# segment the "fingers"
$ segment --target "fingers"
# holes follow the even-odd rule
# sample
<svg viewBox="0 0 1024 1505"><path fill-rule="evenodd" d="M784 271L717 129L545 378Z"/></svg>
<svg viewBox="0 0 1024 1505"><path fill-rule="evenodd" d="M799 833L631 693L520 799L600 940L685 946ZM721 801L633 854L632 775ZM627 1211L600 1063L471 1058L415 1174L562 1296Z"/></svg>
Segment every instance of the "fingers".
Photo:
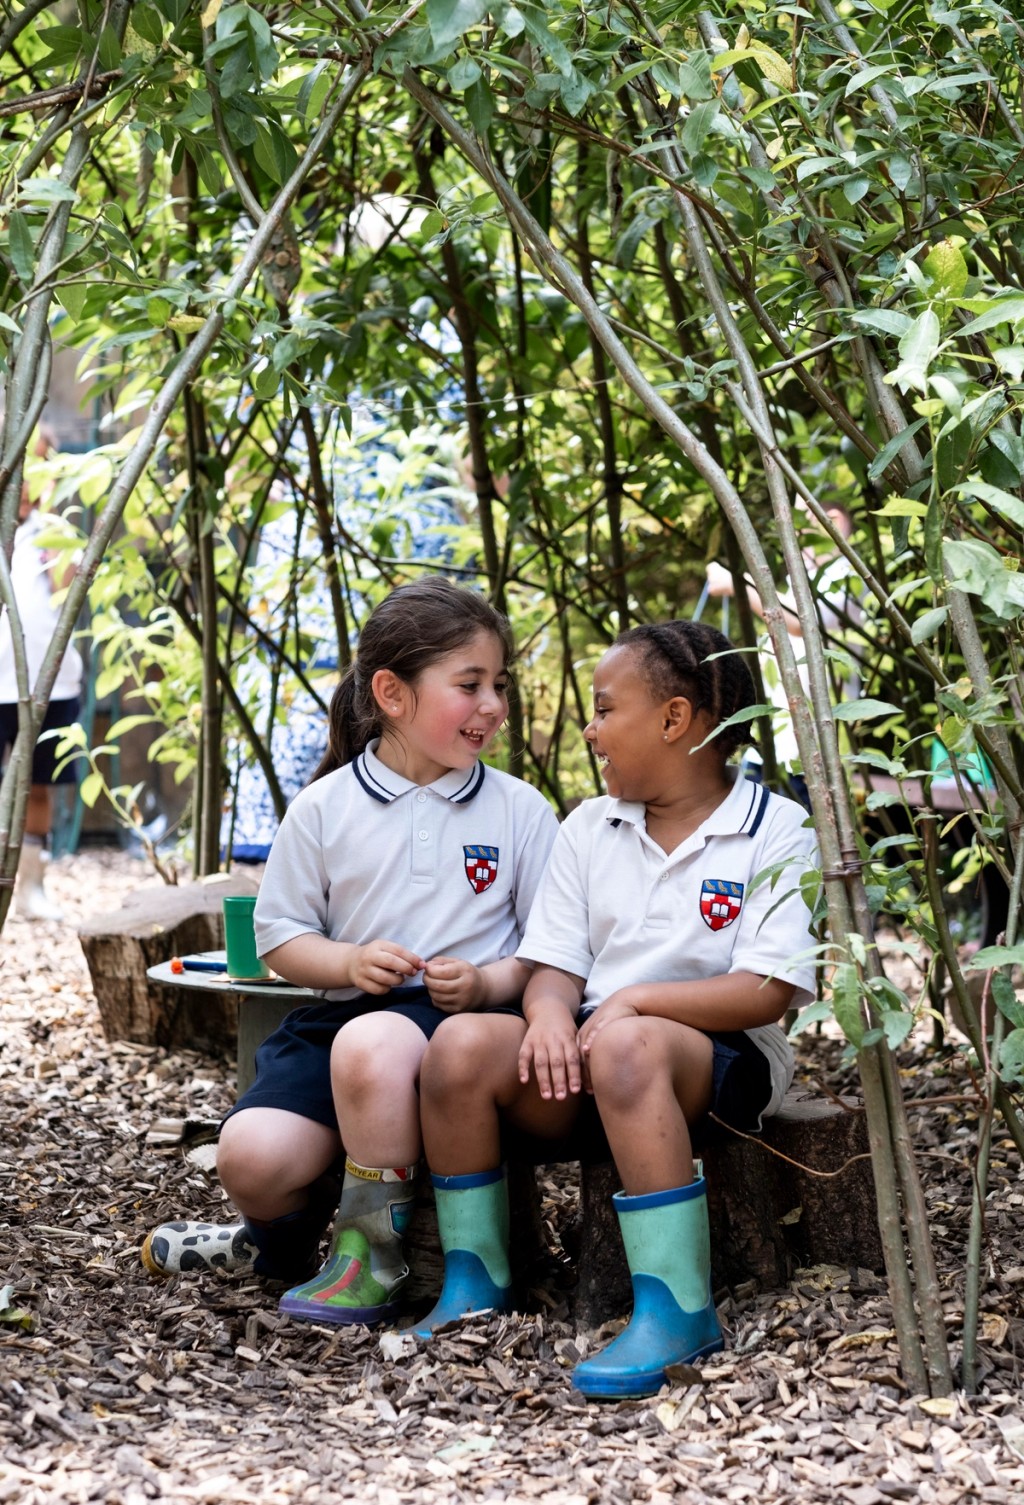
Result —
<svg viewBox="0 0 1024 1505"><path fill-rule="evenodd" d="M520 1051L518 1060L520 1081L525 1085L529 1080L531 1068L535 1077L540 1095L543 1099L563 1101L569 1095L579 1093L582 1083L582 1067L575 1041L557 1037L548 1041L542 1038L532 1041L528 1032Z"/></svg>
<svg viewBox="0 0 1024 1505"><path fill-rule="evenodd" d="M379 948L379 955L375 959L389 970L397 973L402 976L411 976L423 970L426 965L422 959L407 949L389 941L373 943Z"/></svg>
<svg viewBox="0 0 1024 1505"><path fill-rule="evenodd" d="M353 983L364 991L376 995L386 993L405 979L414 975L424 968L423 960L407 949L389 941L373 941L360 948L358 964L353 968Z"/></svg>

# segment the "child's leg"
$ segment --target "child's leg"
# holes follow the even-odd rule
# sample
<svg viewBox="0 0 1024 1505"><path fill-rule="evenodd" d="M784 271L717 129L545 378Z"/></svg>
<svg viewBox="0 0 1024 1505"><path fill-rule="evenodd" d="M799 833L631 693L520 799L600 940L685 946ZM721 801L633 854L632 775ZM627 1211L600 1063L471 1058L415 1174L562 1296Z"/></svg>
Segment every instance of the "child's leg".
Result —
<svg viewBox="0 0 1024 1505"><path fill-rule="evenodd" d="M693 1180L693 1161L689 1127L709 1109L712 1091L713 1047L710 1037L697 1030L659 1017L622 1018L595 1034L588 1059L590 1079L610 1147L626 1193L634 1195L686 1185Z"/></svg>
<svg viewBox="0 0 1024 1505"><path fill-rule="evenodd" d="M364 1016L346 1025L335 1039L331 1061L332 1084L340 1134L348 1156L363 1166L415 1166L422 1154L418 1089L421 1062L428 1045L427 1036L412 1020L389 1010Z"/></svg>
<svg viewBox="0 0 1024 1505"><path fill-rule="evenodd" d="M519 1081L518 1056L526 1030L525 1020L515 1015L466 1013L450 1017L431 1041L421 1071L421 1119L427 1160L434 1175L446 1177L492 1170L501 1163L501 1122L541 1137L556 1138L568 1133L578 1114L580 1098L571 1096L563 1101L541 1099L533 1074L525 1085Z"/></svg>
<svg viewBox="0 0 1024 1505"><path fill-rule="evenodd" d="M501 1162L501 1120L526 1131L553 1138L568 1132L578 1112L579 1098L562 1102L542 1100L532 1077L525 1086L518 1078L518 1054L526 1030L525 1021L514 1016L462 1014L447 1020L430 1043L421 1071L421 1108L425 1146L432 1173L440 1237L445 1259L444 1287L434 1308L412 1331L427 1338L433 1330L474 1311L511 1309L511 1277L508 1262L508 1198Z"/></svg>
<svg viewBox="0 0 1024 1505"><path fill-rule="evenodd" d="M320 1180L338 1157L341 1147L338 1133L313 1120L282 1109L255 1106L232 1114L223 1124L219 1140L217 1161L219 1180L245 1219L266 1223L302 1210L309 1204L309 1188Z"/></svg>
<svg viewBox="0 0 1024 1505"><path fill-rule="evenodd" d="M253 1266L257 1273L276 1279L293 1280L308 1275L316 1266L320 1239L339 1197L337 1181L327 1173L341 1151L338 1132L292 1111L266 1107L254 1107L231 1114L222 1127L218 1151L218 1170L223 1186L243 1216L248 1236L257 1251Z"/></svg>
<svg viewBox="0 0 1024 1505"><path fill-rule="evenodd" d="M686 1026L648 1016L620 1019L595 1034L589 1057L590 1081L625 1191L614 1198L634 1289L634 1310L627 1328L608 1348L577 1366L572 1383L588 1397L653 1395L666 1381L666 1365L691 1361L722 1348L722 1337L710 1290L710 1245L704 1180L694 1177L689 1125L706 1112L712 1098L713 1044L708 1037Z"/></svg>
<svg viewBox="0 0 1024 1505"><path fill-rule="evenodd" d="M409 1273L402 1245L415 1202L415 1181L422 1149L419 1122L418 1077L433 1020L426 1018L424 1028L402 1013L391 1009L354 1019L337 1034L332 1051L331 1066L335 1108L346 1155L344 1181L328 1259L313 1279L285 1293L279 1309L301 1319L344 1325L388 1321L398 1312L398 1294Z"/></svg>

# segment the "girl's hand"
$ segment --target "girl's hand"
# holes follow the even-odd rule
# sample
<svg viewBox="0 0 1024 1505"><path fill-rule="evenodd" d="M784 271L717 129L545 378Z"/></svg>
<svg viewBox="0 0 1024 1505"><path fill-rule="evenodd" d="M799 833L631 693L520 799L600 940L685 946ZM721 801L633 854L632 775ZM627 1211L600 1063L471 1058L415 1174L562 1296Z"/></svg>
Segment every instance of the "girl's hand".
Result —
<svg viewBox="0 0 1024 1505"><path fill-rule="evenodd" d="M549 1007L536 1002L531 1009L531 1018L518 1057L519 1080L525 1085L529 1082L531 1068L535 1076L540 1096L544 1099L565 1100L568 1094L579 1094L583 1084L583 1071L577 1041L577 1031L574 1016L561 1002L553 1002Z"/></svg>
<svg viewBox="0 0 1024 1505"><path fill-rule="evenodd" d="M422 959L396 943L385 940L375 940L355 948L351 963L351 985L369 994L383 994L423 969L425 964Z"/></svg>
<svg viewBox="0 0 1024 1505"><path fill-rule="evenodd" d="M596 1008L579 1031L579 1047L585 1063L593 1045L594 1040L601 1030L620 1019L639 1016L639 1009L628 999L631 989L618 990Z"/></svg>
<svg viewBox="0 0 1024 1505"><path fill-rule="evenodd" d="M455 1013L479 1008L486 1000L486 986L481 970L464 959L450 957L437 957L428 962L424 970L424 981L434 1006L445 1013Z"/></svg>

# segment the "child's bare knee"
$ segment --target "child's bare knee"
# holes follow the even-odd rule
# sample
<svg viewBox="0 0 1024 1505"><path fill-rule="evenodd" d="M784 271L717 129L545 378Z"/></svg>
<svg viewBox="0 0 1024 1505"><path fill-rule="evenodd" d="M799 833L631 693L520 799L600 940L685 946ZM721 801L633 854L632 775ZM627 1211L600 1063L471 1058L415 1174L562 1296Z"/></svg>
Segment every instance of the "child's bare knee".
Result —
<svg viewBox="0 0 1024 1505"><path fill-rule="evenodd" d="M596 1096L606 1101L634 1102L652 1080L659 1064L639 1020L618 1020L594 1035L588 1058L590 1079Z"/></svg>
<svg viewBox="0 0 1024 1505"><path fill-rule="evenodd" d="M478 1016L460 1015L448 1019L434 1034L423 1060L420 1076L421 1098L439 1099L454 1093L464 1094L479 1090L485 1078L485 1069L493 1060L494 1043L483 1019Z"/></svg>

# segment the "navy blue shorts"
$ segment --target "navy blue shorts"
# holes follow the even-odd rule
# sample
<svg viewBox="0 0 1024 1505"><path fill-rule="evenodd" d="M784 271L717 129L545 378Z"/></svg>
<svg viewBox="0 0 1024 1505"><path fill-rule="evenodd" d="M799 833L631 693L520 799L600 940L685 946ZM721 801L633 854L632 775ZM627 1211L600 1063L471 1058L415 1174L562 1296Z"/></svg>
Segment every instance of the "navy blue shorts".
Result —
<svg viewBox="0 0 1024 1505"><path fill-rule="evenodd" d="M60 738L48 737L36 744L32 758L31 781L32 785L74 785L78 778L78 759L73 760L55 776L56 751ZM67 699L51 701L44 716L40 733L67 727L77 721L80 705L78 696ZM18 704L0 703L0 765L2 765L8 748L12 748L18 732Z"/></svg>
<svg viewBox="0 0 1024 1505"><path fill-rule="evenodd" d="M425 986L402 987L398 995L360 995L350 1000L309 1005L292 1011L279 1026L256 1050L256 1079L226 1117L251 1107L274 1108L288 1111L337 1130L337 1118L331 1084L330 1059L334 1039L344 1025L367 1014L382 1012L407 1018L420 1029L428 1041L449 1015L433 1006ZM487 1012L520 1013L517 1008L502 1008Z"/></svg>

